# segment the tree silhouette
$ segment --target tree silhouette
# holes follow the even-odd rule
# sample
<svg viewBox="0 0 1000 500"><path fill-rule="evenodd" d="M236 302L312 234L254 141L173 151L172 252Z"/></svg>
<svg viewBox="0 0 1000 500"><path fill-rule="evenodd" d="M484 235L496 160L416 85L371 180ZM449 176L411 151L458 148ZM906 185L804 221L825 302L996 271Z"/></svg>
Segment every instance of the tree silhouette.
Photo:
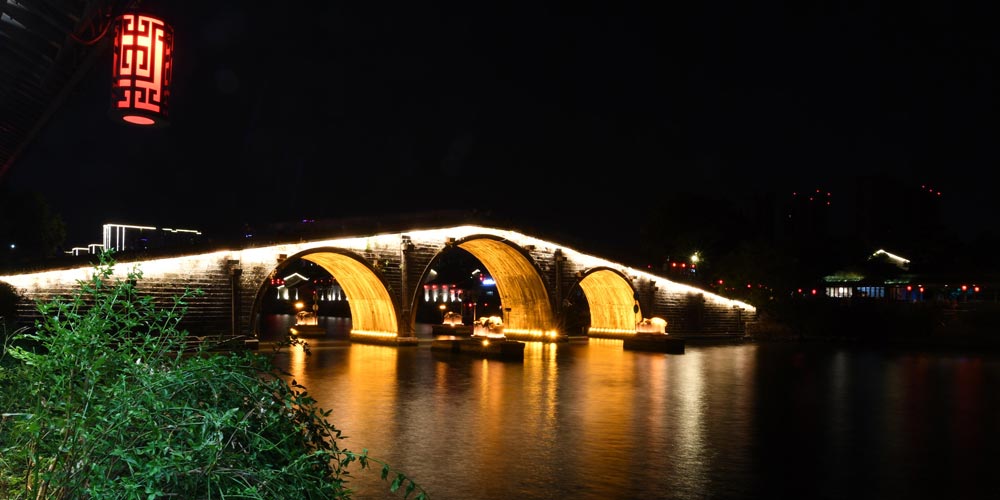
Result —
<svg viewBox="0 0 1000 500"><path fill-rule="evenodd" d="M36 192L3 192L0 200L0 266L7 267L56 256L61 250L66 238L66 227L62 216L54 210L43 196Z"/></svg>

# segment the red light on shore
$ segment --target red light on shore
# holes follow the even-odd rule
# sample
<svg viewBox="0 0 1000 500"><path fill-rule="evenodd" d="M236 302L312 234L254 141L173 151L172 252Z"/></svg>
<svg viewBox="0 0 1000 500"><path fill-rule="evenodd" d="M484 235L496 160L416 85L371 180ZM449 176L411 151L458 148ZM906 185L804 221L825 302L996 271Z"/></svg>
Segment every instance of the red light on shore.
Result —
<svg viewBox="0 0 1000 500"><path fill-rule="evenodd" d="M115 19L114 58L112 81L112 98L110 115L127 123L143 126L163 126L167 124L168 108L173 65L173 29L160 19L145 14L124 14Z"/></svg>

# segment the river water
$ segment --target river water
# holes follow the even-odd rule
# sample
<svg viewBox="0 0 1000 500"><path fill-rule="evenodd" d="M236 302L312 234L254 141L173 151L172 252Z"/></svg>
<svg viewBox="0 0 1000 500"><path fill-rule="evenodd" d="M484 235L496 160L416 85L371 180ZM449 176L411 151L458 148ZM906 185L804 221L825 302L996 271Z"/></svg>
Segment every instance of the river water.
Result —
<svg viewBox="0 0 1000 500"><path fill-rule="evenodd" d="M384 347L346 342L350 319L324 318L332 332L327 338L310 341L311 355L296 347L275 359L325 408L332 410L329 420L346 435L340 446L384 459L412 477L436 500L565 499L1000 499L1000 356L992 354L908 351L794 342L754 343L716 346L688 346L684 354L624 351L621 341L594 339L555 344L526 343L523 361L487 360L430 350L429 328L417 334L428 341L414 347ZM395 498L376 472L354 468L350 484L359 499ZM288 318L268 318L276 325Z"/></svg>

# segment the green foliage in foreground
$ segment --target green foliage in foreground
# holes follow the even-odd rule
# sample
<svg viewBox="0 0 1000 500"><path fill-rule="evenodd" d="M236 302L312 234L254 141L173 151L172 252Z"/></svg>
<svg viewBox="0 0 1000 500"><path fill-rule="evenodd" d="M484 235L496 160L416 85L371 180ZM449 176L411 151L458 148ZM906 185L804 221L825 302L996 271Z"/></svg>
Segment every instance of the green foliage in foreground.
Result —
<svg viewBox="0 0 1000 500"><path fill-rule="evenodd" d="M126 280L114 280L112 256L105 254L91 279L79 282L80 290L70 298L37 303L43 318L32 331L17 331L6 348L7 363L0 364L0 377L5 391L0 412L7 415L0 424L0 497L14 499L133 499L177 498L192 499L300 499L351 498L348 467L353 463L364 470L377 463L390 491L405 497L428 498L425 492L410 479L378 459L337 446L342 434L326 419L331 412L321 409L300 384L285 382L268 357L255 352L215 353L200 345L185 353L187 333L177 328L190 300L201 293L193 290L173 299L172 307L158 308L151 297L137 295L135 283L143 277L137 268L129 272Z"/></svg>

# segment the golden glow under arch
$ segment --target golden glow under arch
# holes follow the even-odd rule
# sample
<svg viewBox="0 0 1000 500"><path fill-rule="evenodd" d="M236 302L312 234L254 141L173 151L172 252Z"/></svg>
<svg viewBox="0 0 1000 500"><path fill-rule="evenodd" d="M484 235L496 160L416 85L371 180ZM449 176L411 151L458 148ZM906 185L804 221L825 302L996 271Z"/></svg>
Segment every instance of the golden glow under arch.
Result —
<svg viewBox="0 0 1000 500"><path fill-rule="evenodd" d="M511 309L504 317L504 334L509 337L539 338L556 336L556 322L545 286L535 267L521 251L510 243L490 237L472 237L457 244L458 247L469 252L485 266L494 280L504 309Z"/></svg>
<svg viewBox="0 0 1000 500"><path fill-rule="evenodd" d="M336 252L321 251L300 256L300 258L314 263L322 267L334 277L343 289L350 308L352 323L351 335L361 335L383 337L396 337L400 330L395 305L383 281L368 265L349 255Z"/></svg>
<svg viewBox="0 0 1000 500"><path fill-rule="evenodd" d="M589 331L593 334L601 334L611 336L619 336L635 334L636 324L642 317L641 308L637 313L634 309L638 304L635 298L635 292L630 283L624 276L613 270L606 268L598 268L585 275L579 283L589 305L591 323Z"/></svg>

